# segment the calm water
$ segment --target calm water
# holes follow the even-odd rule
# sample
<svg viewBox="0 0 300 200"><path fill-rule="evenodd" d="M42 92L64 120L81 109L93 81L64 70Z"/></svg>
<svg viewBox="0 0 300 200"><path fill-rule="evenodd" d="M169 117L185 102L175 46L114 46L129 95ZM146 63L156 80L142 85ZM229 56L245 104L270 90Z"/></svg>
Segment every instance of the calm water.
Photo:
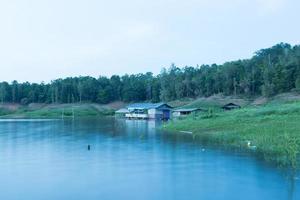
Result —
<svg viewBox="0 0 300 200"><path fill-rule="evenodd" d="M0 199L6 200L15 199L21 200L92 199L132 199L145 200L191 199L216 200L221 199L242 200L283 200L300 199L300 181L297 174L292 175L286 171L277 169L244 153L230 152L202 146L193 142L189 136L174 136L158 131L154 128L159 125L152 121L132 121L109 119L63 121L0 121ZM87 150L87 144L91 144L91 151Z"/></svg>

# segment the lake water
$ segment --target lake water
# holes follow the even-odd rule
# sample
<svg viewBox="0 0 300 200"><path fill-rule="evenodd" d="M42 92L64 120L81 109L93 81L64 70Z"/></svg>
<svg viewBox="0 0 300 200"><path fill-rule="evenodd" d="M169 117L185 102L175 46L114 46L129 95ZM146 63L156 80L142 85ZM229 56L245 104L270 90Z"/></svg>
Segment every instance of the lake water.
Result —
<svg viewBox="0 0 300 200"><path fill-rule="evenodd" d="M56 200L60 199L109 200L113 199L164 200L174 199L191 200L195 199L212 200L226 199L235 200L293 200L300 199L300 181L297 174L278 169L267 164L246 153L232 152L205 146L194 142L190 136L181 136L164 133L156 129L159 123L152 121L132 121L111 118L91 119L56 121L5 120L0 121L0 200ZM87 145L92 146L89 152Z"/></svg>

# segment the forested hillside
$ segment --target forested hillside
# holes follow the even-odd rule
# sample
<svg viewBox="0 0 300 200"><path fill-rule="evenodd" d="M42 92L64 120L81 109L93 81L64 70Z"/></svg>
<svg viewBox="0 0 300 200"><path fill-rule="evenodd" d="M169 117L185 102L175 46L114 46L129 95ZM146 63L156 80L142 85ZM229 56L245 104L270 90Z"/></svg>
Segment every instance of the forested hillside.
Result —
<svg viewBox="0 0 300 200"><path fill-rule="evenodd" d="M154 102L163 101L168 101L188 97L193 98L198 97L209 96L220 93L227 95L259 96L262 95L268 97L280 93L300 89L300 45L294 46L285 43L281 43L270 48L257 51L251 59L247 59L224 63L223 65L215 65L187 66L183 68L178 68L173 63L169 69L163 69L159 75L155 76L151 73L119 76L115 75L109 78L102 76L98 78L88 77L73 77L62 79L58 79L46 84L27 83L18 83L16 80L11 83L3 82L0 83L0 102L28 104L29 103L64 103L85 102L108 103L114 101L123 101L127 102L138 101L150 101Z"/></svg>

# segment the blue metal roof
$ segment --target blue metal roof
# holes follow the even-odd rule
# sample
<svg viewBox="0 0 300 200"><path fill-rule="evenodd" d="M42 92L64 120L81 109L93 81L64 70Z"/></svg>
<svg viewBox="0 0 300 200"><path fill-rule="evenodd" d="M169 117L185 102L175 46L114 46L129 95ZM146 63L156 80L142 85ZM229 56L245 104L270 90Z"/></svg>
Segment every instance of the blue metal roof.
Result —
<svg viewBox="0 0 300 200"><path fill-rule="evenodd" d="M160 107L164 105L168 106L166 107L171 107L168 104L164 103L133 103L135 104L128 105L127 108L130 109L153 109L153 108L155 109Z"/></svg>

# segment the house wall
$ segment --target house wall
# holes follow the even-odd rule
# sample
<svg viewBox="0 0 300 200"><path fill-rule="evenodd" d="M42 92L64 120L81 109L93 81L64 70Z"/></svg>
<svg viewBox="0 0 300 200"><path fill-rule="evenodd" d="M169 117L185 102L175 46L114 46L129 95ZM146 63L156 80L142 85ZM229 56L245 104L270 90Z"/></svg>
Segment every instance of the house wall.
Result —
<svg viewBox="0 0 300 200"><path fill-rule="evenodd" d="M176 112L176 111L172 113L172 116L175 117L187 116L192 114L196 114L197 112L196 111L188 112Z"/></svg>
<svg viewBox="0 0 300 200"><path fill-rule="evenodd" d="M131 113L124 115L128 118L134 118L145 119L149 118L148 114L140 114Z"/></svg>
<svg viewBox="0 0 300 200"><path fill-rule="evenodd" d="M164 110L163 113L163 119L168 120L171 118L171 114L172 114L170 110Z"/></svg>
<svg viewBox="0 0 300 200"><path fill-rule="evenodd" d="M158 119L162 118L163 112L160 110L154 109L150 109L149 108L148 113L149 118L154 119Z"/></svg>
<svg viewBox="0 0 300 200"><path fill-rule="evenodd" d="M148 115L150 119L162 119L164 118L169 119L171 117L170 114L170 110L166 110L154 109L149 109L148 111Z"/></svg>
<svg viewBox="0 0 300 200"><path fill-rule="evenodd" d="M176 112L176 111L172 113L172 116L175 117L180 117L181 115L181 113L180 112Z"/></svg>

